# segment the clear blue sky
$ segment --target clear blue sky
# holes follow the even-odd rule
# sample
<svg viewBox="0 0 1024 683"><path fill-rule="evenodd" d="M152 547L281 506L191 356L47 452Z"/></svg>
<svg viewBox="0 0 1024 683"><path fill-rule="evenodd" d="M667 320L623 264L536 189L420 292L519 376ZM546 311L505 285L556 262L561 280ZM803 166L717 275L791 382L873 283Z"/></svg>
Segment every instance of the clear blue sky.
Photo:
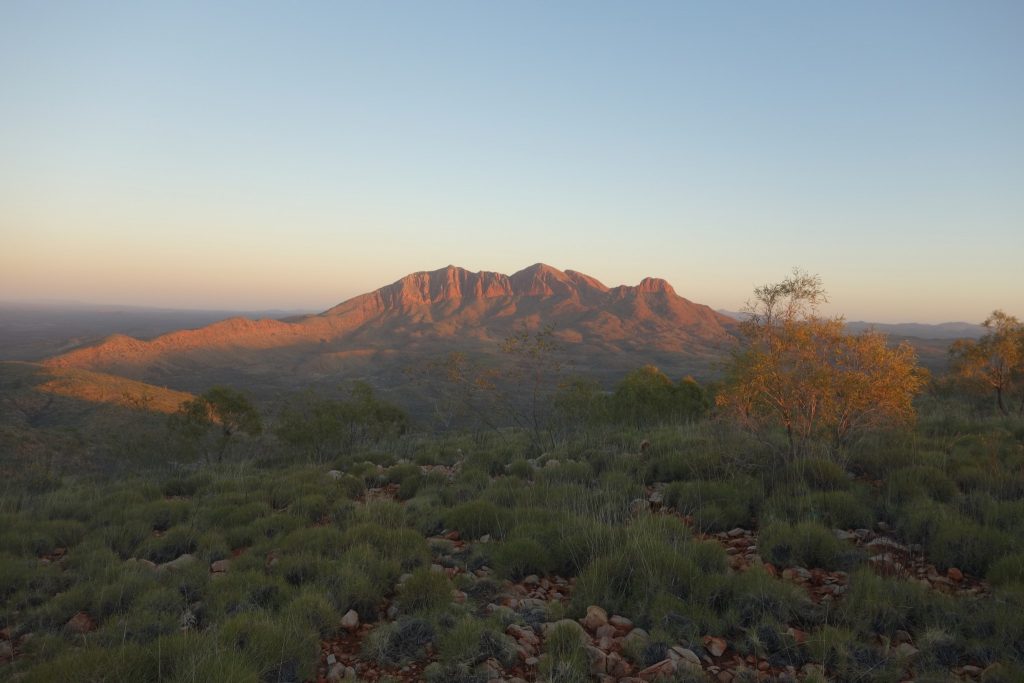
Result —
<svg viewBox="0 0 1024 683"><path fill-rule="evenodd" d="M210 308L323 308L412 272L448 265L510 272L538 261L586 272L611 285L664 276L684 296L716 307L738 309L756 285L781 279L794 265L822 275L838 313L880 321L980 320L996 306L1024 316L1024 7L1022 2L775 2L771 3L601 2L298 2L22 2L0 3L0 299L49 298Z"/></svg>

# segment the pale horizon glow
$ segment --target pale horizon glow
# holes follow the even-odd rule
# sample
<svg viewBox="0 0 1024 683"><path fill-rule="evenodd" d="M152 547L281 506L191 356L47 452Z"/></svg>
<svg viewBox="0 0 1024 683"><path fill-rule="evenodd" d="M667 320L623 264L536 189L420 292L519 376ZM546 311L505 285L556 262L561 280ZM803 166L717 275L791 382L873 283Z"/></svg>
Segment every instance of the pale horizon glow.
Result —
<svg viewBox="0 0 1024 683"><path fill-rule="evenodd" d="M1024 6L1016 2L915 2L897 3L731 5L718 3L396 3L7 3L0 7L0 79L4 84L0 132L0 301L49 299L170 308L319 311L415 272L453 265L508 274L537 262L588 273L610 286L661 276L686 298L718 309L739 310L758 285L783 279L795 265L821 276L832 300L825 312L876 322L980 322L996 307L1024 318L1024 151Z"/></svg>

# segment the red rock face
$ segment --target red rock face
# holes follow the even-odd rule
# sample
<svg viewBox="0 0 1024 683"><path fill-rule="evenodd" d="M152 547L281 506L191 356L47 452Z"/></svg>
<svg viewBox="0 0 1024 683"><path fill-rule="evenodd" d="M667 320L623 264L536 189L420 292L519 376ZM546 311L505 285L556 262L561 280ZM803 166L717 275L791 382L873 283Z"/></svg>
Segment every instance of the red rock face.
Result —
<svg viewBox="0 0 1024 683"><path fill-rule="evenodd" d="M298 364L316 353L347 354L359 346L404 351L410 343L426 338L458 344L469 338L480 340L503 339L511 330L536 329L553 324L561 341L606 349L611 353L626 350L685 351L687 345L720 343L729 338L735 322L707 307L681 298L665 280L647 277L638 286L620 286L610 289L594 278L575 271L563 271L538 263L510 276L493 272L472 272L452 266L433 271L413 273L378 290L352 298L320 314L287 321L234 318L193 330L182 330L145 341L117 334L102 342L45 361L51 367L74 367L147 376L143 369L181 362L195 368L217 365L245 364L247 353L275 354L274 364L282 364L281 354L292 354L284 362Z"/></svg>

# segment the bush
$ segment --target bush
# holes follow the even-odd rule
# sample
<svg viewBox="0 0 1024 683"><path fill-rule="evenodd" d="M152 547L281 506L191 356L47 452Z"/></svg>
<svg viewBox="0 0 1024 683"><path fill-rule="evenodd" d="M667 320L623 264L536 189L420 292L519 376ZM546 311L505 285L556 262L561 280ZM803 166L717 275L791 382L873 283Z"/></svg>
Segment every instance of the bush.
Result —
<svg viewBox="0 0 1024 683"><path fill-rule="evenodd" d="M399 588L397 602L402 612L407 614L436 612L444 608L452 602L452 585L445 575L428 568L415 571Z"/></svg>
<svg viewBox="0 0 1024 683"><path fill-rule="evenodd" d="M138 551L140 556L159 564L171 561L182 555L193 553L198 546L198 538L194 529L186 526L178 526L168 529L161 537L150 537L139 547Z"/></svg>
<svg viewBox="0 0 1024 683"><path fill-rule="evenodd" d="M886 495L889 501L896 504L906 503L920 497L927 497L940 502L951 502L959 493L957 486L943 471L931 466L918 466L900 469L891 474L887 482Z"/></svg>
<svg viewBox="0 0 1024 683"><path fill-rule="evenodd" d="M821 491L801 495L789 489L777 491L766 503L762 514L794 523L805 521L814 521L833 528L847 529L856 528L871 528L875 519L875 511L863 495L849 491Z"/></svg>
<svg viewBox="0 0 1024 683"><path fill-rule="evenodd" d="M364 654L384 665L397 666L419 658L426 646L434 643L435 633L430 623L424 619L403 617L395 622L382 624L373 630L364 642Z"/></svg>
<svg viewBox="0 0 1024 683"><path fill-rule="evenodd" d="M759 543L764 558L781 567L796 566L827 569L849 569L861 558L860 553L846 543L837 539L830 530L814 522L803 522L793 525L778 521L769 523L760 533Z"/></svg>
<svg viewBox="0 0 1024 683"><path fill-rule="evenodd" d="M584 683L590 680L589 671L589 660L584 645L586 636L579 624L566 620L556 623L548 633L545 643L546 652L540 663L541 672L546 681L553 683Z"/></svg>
<svg viewBox="0 0 1024 683"><path fill-rule="evenodd" d="M787 482L801 481L812 490L821 491L837 491L849 489L851 483L851 479L844 469L834 461L822 458L808 458L795 461L783 470L782 481Z"/></svg>
<svg viewBox="0 0 1024 683"><path fill-rule="evenodd" d="M1020 584L1024 584L1024 553L1014 553L1016 554L1007 555L993 562L988 570L987 577L989 581L995 585L1002 585L1015 583Z"/></svg>
<svg viewBox="0 0 1024 683"><path fill-rule="evenodd" d="M502 574L514 580L518 580L530 574L546 574L553 569L551 558L545 548L538 542L530 538L513 538L504 542L496 544L492 552L494 565Z"/></svg>
<svg viewBox="0 0 1024 683"><path fill-rule="evenodd" d="M696 527L705 532L722 532L736 527L751 528L753 517L763 495L760 483L748 477L739 477L728 481L703 481L675 482L666 487L664 494L665 502L678 510L681 514L693 516Z"/></svg>
<svg viewBox="0 0 1024 683"><path fill-rule="evenodd" d="M981 526L958 517L951 517L941 521L927 543L927 551L930 559L938 566L945 569L953 566L977 576L983 576L993 562L1008 554L1013 547L1014 539L1008 535L995 529Z"/></svg>
<svg viewBox="0 0 1024 683"><path fill-rule="evenodd" d="M319 649L319 642L315 631L299 622L277 618L259 611L241 614L230 618L219 628L219 640L228 650L240 653L257 668L263 680L306 680L312 678Z"/></svg>
<svg viewBox="0 0 1024 683"><path fill-rule="evenodd" d="M456 506L445 515L445 523L448 527L459 530L460 534L467 538L477 538L488 534L495 538L501 538L511 526L513 519L510 512L484 500L476 500Z"/></svg>

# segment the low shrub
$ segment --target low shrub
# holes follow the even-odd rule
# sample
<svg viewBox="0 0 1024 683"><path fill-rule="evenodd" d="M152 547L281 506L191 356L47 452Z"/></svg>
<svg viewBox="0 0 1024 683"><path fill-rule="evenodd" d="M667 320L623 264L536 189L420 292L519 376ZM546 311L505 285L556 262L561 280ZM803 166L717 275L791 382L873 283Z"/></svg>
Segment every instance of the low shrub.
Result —
<svg viewBox="0 0 1024 683"><path fill-rule="evenodd" d="M399 586L397 601L400 610L406 614L427 614L441 610L452 602L452 584L444 574L428 568L415 571Z"/></svg>
<svg viewBox="0 0 1024 683"><path fill-rule="evenodd" d="M986 577L993 585L1019 584L1024 585L1024 553L1013 553L1015 554L1006 555L992 563L988 570Z"/></svg>
<svg viewBox="0 0 1024 683"><path fill-rule="evenodd" d="M420 657L425 647L435 642L435 632L431 623L421 618L403 617L394 622L385 623L375 628L364 642L363 651L365 655L384 665L397 666Z"/></svg>
<svg viewBox="0 0 1024 683"><path fill-rule="evenodd" d="M759 543L763 557L781 567L799 566L803 567L829 569L848 569L857 563L861 556L853 547L837 538L829 529L815 522L802 522L792 525L780 521L771 522L760 531Z"/></svg>
<svg viewBox="0 0 1024 683"><path fill-rule="evenodd" d="M683 515L692 515L697 528L705 532L717 532L724 531L737 527L750 528L753 524L753 518L763 496L763 490L760 482L748 477L738 477L725 481L693 481L672 483L665 489L664 496L666 504L675 508Z"/></svg>
<svg viewBox="0 0 1024 683"><path fill-rule="evenodd" d="M498 507L488 501L476 500L461 504L453 508L444 516L445 524L450 528L457 529L465 538L477 538L488 534L495 538L501 538L512 525L513 519L510 511Z"/></svg>

